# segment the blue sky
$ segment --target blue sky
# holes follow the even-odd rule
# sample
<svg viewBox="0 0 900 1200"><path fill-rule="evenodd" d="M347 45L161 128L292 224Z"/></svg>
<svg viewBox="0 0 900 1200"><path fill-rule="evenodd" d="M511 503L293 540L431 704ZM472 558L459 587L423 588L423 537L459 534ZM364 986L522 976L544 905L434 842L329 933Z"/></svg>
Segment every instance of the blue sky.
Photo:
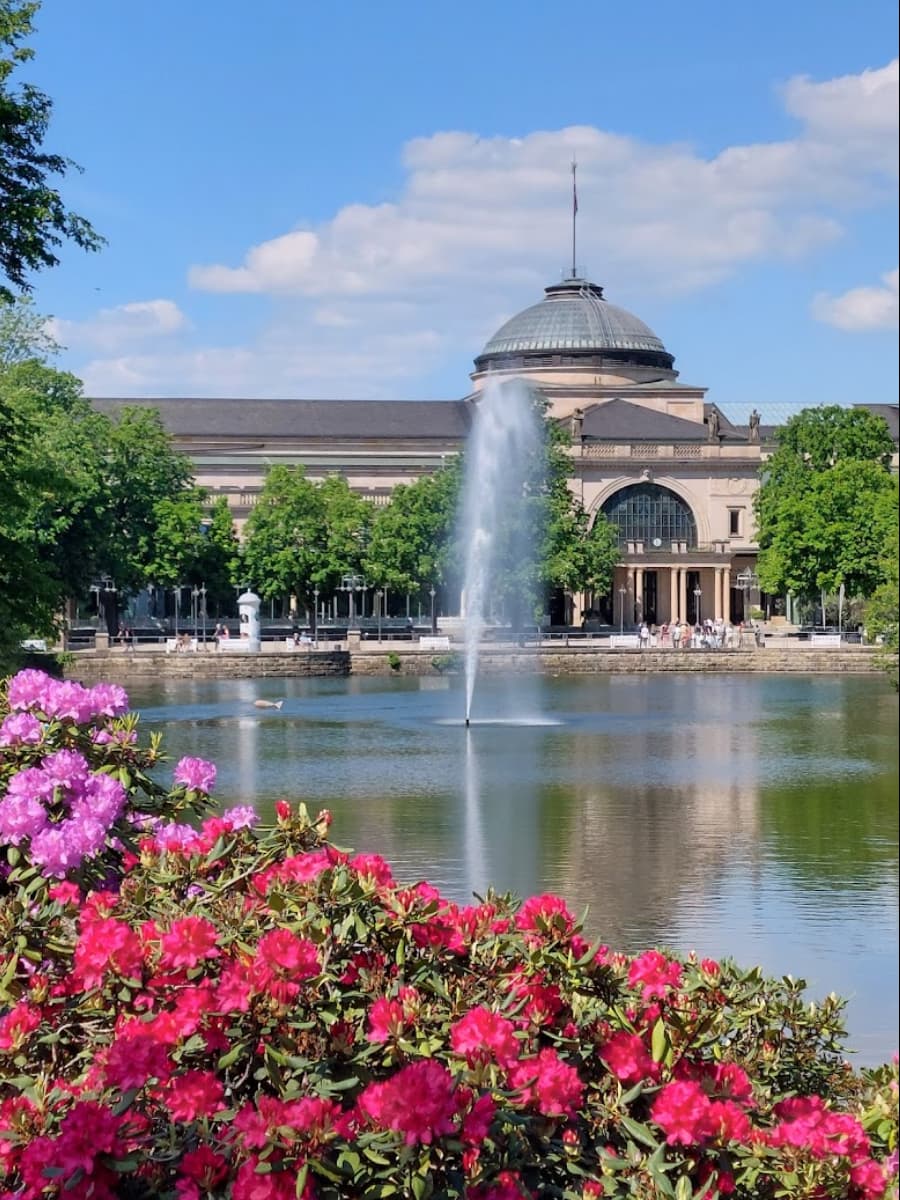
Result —
<svg viewBox="0 0 900 1200"><path fill-rule="evenodd" d="M897 17L894 3L811 0L738 6L703 0L688 5L519 2L299 4L287 0L124 3L119 0L45 0L37 18L36 57L19 75L48 91L56 108L46 147L74 158L85 170L64 182L65 199L109 239L97 256L66 249L62 266L35 279L35 301L67 348L61 362L81 375L90 394L442 398L465 395L473 357L501 321L537 300L566 266L569 253L570 161L579 160L579 262L613 302L635 311L662 337L686 383L709 386L711 398L739 413L753 405L897 400Z"/></svg>

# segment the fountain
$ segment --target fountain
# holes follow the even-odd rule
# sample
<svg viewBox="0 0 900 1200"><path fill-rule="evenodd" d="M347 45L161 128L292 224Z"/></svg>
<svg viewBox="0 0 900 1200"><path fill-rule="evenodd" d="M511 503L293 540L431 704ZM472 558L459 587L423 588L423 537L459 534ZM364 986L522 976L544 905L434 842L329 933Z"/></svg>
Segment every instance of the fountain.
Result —
<svg viewBox="0 0 900 1200"><path fill-rule="evenodd" d="M490 382L478 400L473 427L467 447L460 533L466 552L464 584L465 612L465 725L470 726L482 639L501 566L508 572L512 571L523 593L532 574L527 567L534 562L538 539L527 507L538 498L535 491L535 469L545 432L533 389L519 379L498 383Z"/></svg>

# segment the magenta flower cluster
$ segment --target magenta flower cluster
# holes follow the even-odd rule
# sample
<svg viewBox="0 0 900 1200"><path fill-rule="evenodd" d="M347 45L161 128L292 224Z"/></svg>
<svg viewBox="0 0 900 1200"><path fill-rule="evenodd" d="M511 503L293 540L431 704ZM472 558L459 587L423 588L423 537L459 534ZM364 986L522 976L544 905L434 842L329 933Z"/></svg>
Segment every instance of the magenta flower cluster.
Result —
<svg viewBox="0 0 900 1200"><path fill-rule="evenodd" d="M16 846L27 839L29 858L50 876L61 877L104 848L110 828L121 814L126 802L126 793L121 783L109 774L91 771L87 761L78 751L60 750L45 757L40 765L24 769L11 778L5 796L0 802L0 841Z"/></svg>
<svg viewBox="0 0 900 1200"><path fill-rule="evenodd" d="M17 847L26 840L29 858L51 876L61 877L105 848L110 828L121 814L126 802L125 788L109 774L93 772L81 752L60 748L12 776L0 805L0 841ZM102 683L90 688L73 681L57 680L39 670L23 670L10 680L7 691L9 714L0 725L0 747L30 747L50 749L54 743L49 731L53 722L69 722L80 726L95 724L92 735L102 734L104 721L128 712L128 695L117 685Z"/></svg>
<svg viewBox="0 0 900 1200"><path fill-rule="evenodd" d="M41 716L50 720L69 720L81 726L100 718L119 716L128 711L128 698L125 690L114 684L102 683L88 689L75 681L56 680L42 671L30 669L20 672L10 680L8 687L8 703L11 711L0 727L0 745L38 745L43 735L43 727L37 717Z"/></svg>
<svg viewBox="0 0 900 1200"><path fill-rule="evenodd" d="M188 790L210 794L214 789L216 777L216 768L214 764L206 760L194 757L184 757L177 764L174 771L174 782Z"/></svg>

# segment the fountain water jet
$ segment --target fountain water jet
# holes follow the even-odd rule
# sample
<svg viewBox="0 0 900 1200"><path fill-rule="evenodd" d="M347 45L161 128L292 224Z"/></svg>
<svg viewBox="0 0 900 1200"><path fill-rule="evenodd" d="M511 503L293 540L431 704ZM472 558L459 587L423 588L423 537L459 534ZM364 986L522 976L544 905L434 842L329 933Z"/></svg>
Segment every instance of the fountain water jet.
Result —
<svg viewBox="0 0 900 1200"><path fill-rule="evenodd" d="M466 685L465 726L470 724L481 642L502 557L507 568L514 563L518 578L528 578L527 564L534 559L537 547L533 537L529 537L528 522L518 520L543 442L544 430L534 391L522 381L515 380L488 384L478 401L466 455L461 528L461 539L466 548L464 587L465 607L465 673Z"/></svg>

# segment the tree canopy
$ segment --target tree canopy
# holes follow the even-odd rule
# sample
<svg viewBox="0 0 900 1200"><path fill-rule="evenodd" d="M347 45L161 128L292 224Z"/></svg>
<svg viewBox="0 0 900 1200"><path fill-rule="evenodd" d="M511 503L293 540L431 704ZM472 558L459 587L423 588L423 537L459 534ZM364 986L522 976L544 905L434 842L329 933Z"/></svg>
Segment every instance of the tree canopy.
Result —
<svg viewBox="0 0 900 1200"><path fill-rule="evenodd" d="M33 50L23 44L33 31L33 18L39 7L37 0L0 0L0 198L0 275L0 299L11 300L16 292L30 291L29 273L58 264L57 250L67 240L87 250L97 250L104 242L86 219L68 210L53 181L78 168L71 160L42 148L52 113L52 100L29 82L13 84L12 74L33 56Z"/></svg>
<svg viewBox="0 0 900 1200"><path fill-rule="evenodd" d="M881 561L888 533L897 523L896 500L890 501L893 487L890 466L893 444L885 422L865 409L832 406L801 411L778 432L776 450L762 468L762 481L755 502L760 550L758 570L761 586L766 590L808 597L824 592L835 593L842 585L850 595L870 596L883 577Z"/></svg>
<svg viewBox="0 0 900 1200"><path fill-rule="evenodd" d="M8 310L23 307L0 302L0 620L7 649L26 636L47 636L54 630L67 598L83 596L91 581L104 577L114 580L119 600L152 582L157 569L167 582L177 552L185 583L207 578L221 596L237 549L227 505L205 515L204 494L192 486L190 462L175 452L156 412L126 407L114 420L96 412L82 395L80 381L40 360L45 345L39 336L28 357L28 329L39 329L26 307L24 320ZM200 536L207 523L212 537ZM10 331L10 344L1 340Z"/></svg>

